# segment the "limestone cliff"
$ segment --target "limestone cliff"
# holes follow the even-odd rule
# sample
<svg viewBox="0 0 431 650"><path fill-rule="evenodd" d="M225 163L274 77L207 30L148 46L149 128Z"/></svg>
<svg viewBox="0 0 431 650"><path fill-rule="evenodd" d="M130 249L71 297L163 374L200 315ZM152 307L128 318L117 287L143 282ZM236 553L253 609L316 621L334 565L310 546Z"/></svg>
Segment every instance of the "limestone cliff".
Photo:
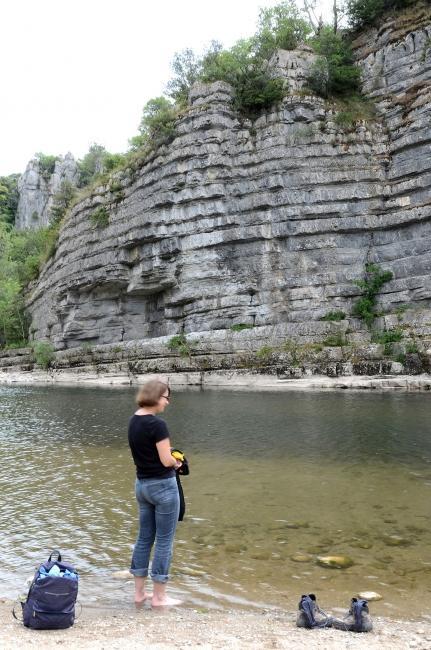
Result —
<svg viewBox="0 0 431 650"><path fill-rule="evenodd" d="M54 196L60 189L63 181L68 181L73 185L77 185L78 179L78 166L71 153L67 153L64 157L60 157L56 160L54 169L52 174L43 171L39 162L36 158L29 162L25 171L20 178L18 187L19 193L19 199L15 226L19 229L35 229L49 225L51 218L50 211Z"/></svg>
<svg viewBox="0 0 431 650"><path fill-rule="evenodd" d="M395 278L383 288L379 306L388 327L397 323L396 308L403 306L403 325L419 337L431 338L431 127L431 49L427 46L431 33L431 18L423 8L405 25L400 18L358 36L355 45L357 59L364 72L364 91L377 101L377 119L346 130L335 123L335 110L322 99L297 93L287 96L282 104L253 121L243 119L232 109L232 89L224 83L194 86L190 95L190 108L177 123L175 140L157 150L138 167L117 173L110 185L100 187L74 207L61 232L57 252L43 270L29 297L33 339L50 339L57 348L75 347L86 341L97 344L118 341L124 327L124 341L227 329L238 322L256 326L248 331L250 342L266 336L271 325L278 339L318 340L334 326L319 319L332 309L349 313L359 290L352 282L363 275L365 262L375 262L392 271ZM337 325L352 341L367 337L366 329L359 320L351 318ZM289 54L279 54L277 66L289 68ZM109 224L97 223L97 214L109 215ZM296 63L304 54L292 53Z"/></svg>

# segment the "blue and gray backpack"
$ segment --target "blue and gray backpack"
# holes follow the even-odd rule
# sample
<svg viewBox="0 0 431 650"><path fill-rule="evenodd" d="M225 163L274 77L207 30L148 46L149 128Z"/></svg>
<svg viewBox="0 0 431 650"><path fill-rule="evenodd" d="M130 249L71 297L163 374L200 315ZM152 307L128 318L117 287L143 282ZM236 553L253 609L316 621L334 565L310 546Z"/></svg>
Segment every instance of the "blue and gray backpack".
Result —
<svg viewBox="0 0 431 650"><path fill-rule="evenodd" d="M53 551L46 562L40 565L36 571L30 586L26 600L22 603L23 622L26 627L37 629L64 629L73 625L75 618L75 607L78 590L78 574L73 566L62 562L60 551ZM57 555L57 560L52 560L53 555Z"/></svg>

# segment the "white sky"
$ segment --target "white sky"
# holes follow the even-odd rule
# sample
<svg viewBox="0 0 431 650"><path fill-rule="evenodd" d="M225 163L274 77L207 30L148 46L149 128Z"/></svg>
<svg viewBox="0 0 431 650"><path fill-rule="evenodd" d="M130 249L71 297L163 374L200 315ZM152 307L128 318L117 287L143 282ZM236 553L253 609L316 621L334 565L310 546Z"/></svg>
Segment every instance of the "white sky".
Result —
<svg viewBox="0 0 431 650"><path fill-rule="evenodd" d="M175 52L189 47L200 52L213 38L228 46L238 39L254 33L259 8L275 5L278 0L88 0L3 0L1 14L0 59L3 63L0 80L0 176L23 171L27 163L37 151L58 155L71 151L75 157L83 157L92 142L97 142L113 152L126 151L129 137L136 134L143 106L150 98L162 94L170 75L170 63ZM332 0L316 0L325 18L329 17Z"/></svg>

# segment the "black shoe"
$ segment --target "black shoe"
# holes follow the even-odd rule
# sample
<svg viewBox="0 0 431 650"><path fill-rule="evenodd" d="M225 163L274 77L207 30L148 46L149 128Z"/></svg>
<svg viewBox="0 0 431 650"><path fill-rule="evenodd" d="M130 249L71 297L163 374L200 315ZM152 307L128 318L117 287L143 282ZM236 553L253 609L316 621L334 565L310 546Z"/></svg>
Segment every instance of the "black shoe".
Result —
<svg viewBox="0 0 431 650"><path fill-rule="evenodd" d="M368 602L367 600L355 598L352 598L349 610L346 616L342 620L338 619L332 619L332 627L345 631L362 632L370 632L373 628L372 620L369 613Z"/></svg>
<svg viewBox="0 0 431 650"><path fill-rule="evenodd" d="M310 629L315 628L330 627L332 623L332 618L328 616L319 607L317 603L316 596L312 593L307 595L302 595L298 607L298 611L296 623L297 627L301 627Z"/></svg>

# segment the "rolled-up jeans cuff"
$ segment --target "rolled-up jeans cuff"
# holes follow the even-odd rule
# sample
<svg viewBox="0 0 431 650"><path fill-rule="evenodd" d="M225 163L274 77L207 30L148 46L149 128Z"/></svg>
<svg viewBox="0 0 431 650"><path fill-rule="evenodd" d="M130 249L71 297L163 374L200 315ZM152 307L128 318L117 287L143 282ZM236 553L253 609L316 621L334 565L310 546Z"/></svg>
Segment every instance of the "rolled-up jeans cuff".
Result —
<svg viewBox="0 0 431 650"><path fill-rule="evenodd" d="M168 582L169 578L169 575L159 574L151 574L151 578L153 582L161 583L165 583Z"/></svg>
<svg viewBox="0 0 431 650"><path fill-rule="evenodd" d="M148 569L138 569L130 568L130 573L134 575L136 577L147 577L148 575Z"/></svg>

